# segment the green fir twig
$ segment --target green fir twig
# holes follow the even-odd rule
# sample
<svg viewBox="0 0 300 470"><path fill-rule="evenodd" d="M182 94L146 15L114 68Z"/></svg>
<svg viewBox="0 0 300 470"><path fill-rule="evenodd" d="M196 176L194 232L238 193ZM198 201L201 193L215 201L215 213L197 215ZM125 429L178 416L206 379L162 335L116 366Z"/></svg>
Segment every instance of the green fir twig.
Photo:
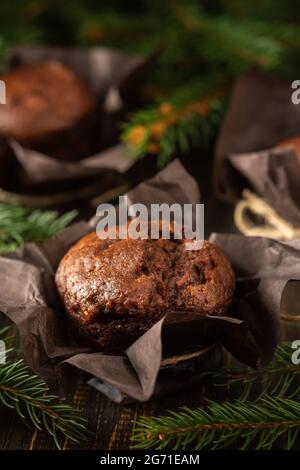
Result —
<svg viewBox="0 0 300 470"><path fill-rule="evenodd" d="M23 420L27 422L31 422L36 429L47 431L53 439L57 447L61 449L61 438L67 438L75 442L85 439L87 434L86 426L87 422L86 418L82 417L79 411L64 401L59 400L57 396L50 394L47 386L41 378L30 373L23 360L19 360L15 362L0 365L0 402L7 407L14 409Z"/></svg>
<svg viewBox="0 0 300 470"><path fill-rule="evenodd" d="M225 85L216 85L216 81L211 78L210 82L204 79L197 80L176 90L166 101L162 100L146 109L140 110L130 116L129 121L122 127L125 127L120 139L126 144L128 156L135 159L141 158L148 153L152 153L158 155L158 163L160 168L176 154L187 154L192 147L200 143L203 147L208 145L216 131L220 122L224 105Z"/></svg>
<svg viewBox="0 0 300 470"><path fill-rule="evenodd" d="M41 378L31 372L22 359L17 360L10 360L4 364L0 363L0 404L14 410L26 424L31 424L38 430L47 432L52 438L57 448L60 450L65 439L69 439L74 442L79 442L86 439L89 433L87 429L87 419L82 415L80 410L69 404L55 395L51 394L47 385ZM0 328L0 340L4 341L6 346L5 357L14 357L16 352L15 336L13 335L11 326L4 326Z"/></svg>
<svg viewBox="0 0 300 470"><path fill-rule="evenodd" d="M272 361L264 370L257 370L250 368L243 367L224 366L221 370L209 372L203 375L213 382L215 386L225 387L229 388L232 393L235 385L239 392L238 401L244 401L249 399L252 395L258 396L262 394L268 394L281 397L286 396L293 398L300 394L300 364L293 364L291 361L292 350L289 342L283 342L278 345Z"/></svg>
<svg viewBox="0 0 300 470"><path fill-rule="evenodd" d="M47 385L41 378L31 373L23 360L16 360L0 365L0 402L4 405L15 410L26 423L30 422L36 429L47 431L53 439L57 447L61 448L62 437L77 442L86 438L87 432L86 428L87 420L81 415L79 410L50 393ZM41 242L56 234L71 222L77 214L77 211L71 211L61 216L55 211L46 211L34 210L15 203L0 202L0 253L12 251L29 241ZM0 339L5 341L6 347L5 357L10 353L16 353L16 349L12 347L14 340L9 327L1 327L0 332Z"/></svg>
<svg viewBox="0 0 300 470"><path fill-rule="evenodd" d="M0 253L13 251L27 242L41 242L51 237L67 226L77 215L77 211L73 210L60 216L57 211L50 211L32 210L24 206L15 203L1 202L0 205Z"/></svg>
<svg viewBox="0 0 300 470"><path fill-rule="evenodd" d="M249 449L252 445L258 450L270 450L280 439L281 447L287 449L293 448L300 430L300 405L297 401L285 398L265 396L254 402L244 402L240 401L219 403L209 400L206 407L193 409L185 407L176 412L170 411L167 416L155 417L142 417L136 426L132 438L133 449L145 449L154 448L160 450L165 448L182 449L192 448L196 450L208 448L212 450L231 447L241 449Z"/></svg>
<svg viewBox="0 0 300 470"><path fill-rule="evenodd" d="M186 407L177 411L171 411L165 416L150 418L141 418L135 425L132 442L134 448L154 448L158 449L169 448L181 449L192 448L196 449L205 448L218 449L233 446L243 449L253 446L257 449L271 449L278 441L280 437L284 437L283 446L288 449L293 447L298 435L300 424L300 406L296 400L300 391L299 379L300 371L300 366L291 362L292 350L289 342L283 342L278 346L272 362L263 370L226 366L220 371L213 371L202 374L216 385L229 388L230 393L237 384L239 392L239 398L233 402L218 403L214 401L207 401L207 407L192 409ZM255 393L256 400L249 402L249 397Z"/></svg>

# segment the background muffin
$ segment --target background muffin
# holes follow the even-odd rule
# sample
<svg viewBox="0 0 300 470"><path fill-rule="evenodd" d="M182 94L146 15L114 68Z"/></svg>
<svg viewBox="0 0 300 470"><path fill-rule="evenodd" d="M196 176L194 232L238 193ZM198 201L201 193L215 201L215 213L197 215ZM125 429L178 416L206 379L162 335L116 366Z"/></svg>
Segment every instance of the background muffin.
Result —
<svg viewBox="0 0 300 470"><path fill-rule="evenodd" d="M206 241L202 249L190 251L186 249L186 240L154 240L135 240L131 239L121 240L100 240L95 233L91 233L83 238L72 247L61 261L56 274L56 283L67 312L80 335L89 340L90 344L111 353L123 353L126 348L161 318L170 311L192 311L202 315L225 315L233 297L235 282L234 274L230 263L219 247Z"/></svg>
<svg viewBox="0 0 300 470"><path fill-rule="evenodd" d="M10 139L15 139L26 147L30 147L58 158L74 160L84 157L91 153L91 130L93 126L93 113L95 105L94 97L85 82L68 67L56 61L51 61L29 65L22 65L5 74L0 76L6 85L6 104L0 107L0 137Z"/></svg>

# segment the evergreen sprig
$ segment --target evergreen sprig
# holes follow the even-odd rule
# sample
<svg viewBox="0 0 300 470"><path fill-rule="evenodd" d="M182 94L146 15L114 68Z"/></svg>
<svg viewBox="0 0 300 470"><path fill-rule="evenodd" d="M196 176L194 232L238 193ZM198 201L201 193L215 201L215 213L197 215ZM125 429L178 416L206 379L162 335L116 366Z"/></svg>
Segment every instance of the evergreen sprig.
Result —
<svg viewBox="0 0 300 470"><path fill-rule="evenodd" d="M125 124L123 139L128 146L130 155L136 158L141 158L148 153L158 154L158 161L161 166L175 153L184 153L193 146L213 136L221 120L220 116L215 123L215 112L195 113L192 106L185 109L184 115L176 113L176 120L164 116L163 123L159 112L160 106L155 104L158 97L176 109L175 95L181 88L192 89L195 80L213 83L214 77L219 75L232 85L240 74L254 68L293 80L297 77L300 64L299 27L300 18L296 0L280 4L277 0L262 0L258 2L243 2L216 0L212 3L195 0L162 2L158 0L135 2L125 8L121 1L99 2L92 0L73 0L71 8L60 1L42 2L34 0L16 0L19 7L2 2L0 9L1 30L0 45L0 66L6 66L5 49L16 44L51 44L73 46L104 46L120 48L127 52L148 55L159 49L161 54L151 72L151 76L141 100L142 106ZM142 120L147 117L147 124Z"/></svg>
<svg viewBox="0 0 300 470"><path fill-rule="evenodd" d="M203 375L208 377L216 386L225 387L230 387L231 392L236 384L239 392L239 400L242 401L248 400L250 396L258 396L262 394L268 394L274 396L287 396L290 398L300 395L300 364L293 364L291 361L291 348L289 342L283 342L278 345L272 361L264 370L257 370L249 368L226 366L215 372L209 372Z"/></svg>
<svg viewBox="0 0 300 470"><path fill-rule="evenodd" d="M253 444L256 449L271 449L280 437L285 436L284 447L292 448L297 438L300 426L300 406L296 400L300 392L299 378L300 374L300 364L296 365L291 362L291 351L290 343L284 341L277 348L272 362L263 370L226 366L219 371L213 371L203 374L203 378L207 377L216 385L229 387L231 393L235 385L238 385L239 397L237 401L219 403L212 401L207 401L207 407L192 409L186 407L178 411L170 411L167 416L148 418L143 418L136 424L132 438L133 448L155 448L160 449L172 446L177 449L194 448L227 448L231 445L239 446L242 450L248 448ZM251 395L255 397L255 401L248 401Z"/></svg>
<svg viewBox="0 0 300 470"><path fill-rule="evenodd" d="M73 441L78 442L86 437L86 419L80 415L80 411L50 393L47 385L41 378L31 373L23 360L16 360L0 365L0 402L4 405L15 410L24 421L31 422L36 429L47 431L53 439L57 447L61 448L61 438L67 438ZM0 252L10 252L30 241L41 242L51 237L68 225L77 215L77 211L71 211L60 216L56 211L48 211L32 210L16 203L0 202ZM0 331L0 337L6 344L5 357L9 353L16 353L15 347L8 349L12 344L14 336L8 335L9 327L2 327Z"/></svg>
<svg viewBox="0 0 300 470"><path fill-rule="evenodd" d="M183 4L174 0L170 5L168 14L170 23L163 30L162 43L165 47L156 70L151 79L161 93L164 101L170 105L170 111L163 118L160 114L160 104L138 111L127 120L122 138L128 148L128 152L131 157L140 158L149 153L157 154L160 167L177 153L185 154L197 144L210 142L221 122L223 107L223 100L212 100L211 106L196 110L193 104L201 104L204 95L198 91L198 96L186 101L179 106L175 98L181 89L193 91L195 82L199 84L210 82L212 90L218 91L215 81L216 76L222 77L228 83L232 84L239 74L254 68L291 79L297 74L299 48L298 43L299 27L276 19L271 22L261 18L238 18L221 10L219 15L208 14L197 2L190 1ZM229 94L227 89L225 95Z"/></svg>
<svg viewBox="0 0 300 470"><path fill-rule="evenodd" d="M87 439L87 422L86 418L82 416L80 411L64 401L49 392L49 388L41 378L31 373L23 360L12 361L0 365L0 403L9 408L14 409L21 418L27 423L31 423L36 429L48 432L53 439L56 446L61 449L63 439L69 439L75 442ZM7 326L0 329L0 337L6 344L10 344L11 336L7 336L9 329ZM6 356L11 351L6 350Z"/></svg>
<svg viewBox="0 0 300 470"><path fill-rule="evenodd" d="M143 416L135 428L132 439L133 447L146 449L150 448L161 449L167 448L182 449L192 448L196 450L208 448L212 450L232 447L242 449L247 449L254 445L256 450L270 450L282 437L282 447L286 449L293 448L300 429L300 405L298 401L277 397L265 396L254 402L246 402L240 401L219 403L209 400L206 407L193 409L185 407L177 412L172 411L166 416L151 418Z"/></svg>
<svg viewBox="0 0 300 470"><path fill-rule="evenodd" d="M129 156L134 159L143 157L148 153L158 154L158 166L162 166L176 154L187 154L191 147L201 142L202 146L208 145L220 122L224 100L224 86L217 88L213 80L209 83L205 80L198 80L195 82L180 88L166 101L160 101L155 105L132 114L128 122L124 127L124 131L121 136L121 140L126 144Z"/></svg>
<svg viewBox="0 0 300 470"><path fill-rule="evenodd" d="M0 202L0 253L13 251L27 242L41 242L51 237L64 228L76 217L77 211L74 210L59 216L58 212L52 211L31 210L31 209L16 203L6 202Z"/></svg>
<svg viewBox="0 0 300 470"><path fill-rule="evenodd" d="M23 360L19 360L15 362L0 365L0 400L2 404L15 410L22 419L27 422L30 420L34 427L40 430L45 430L50 434L58 448L61 448L61 438L67 438L76 442L85 439L87 434L86 429L87 420L80 415L80 411L76 409L67 403L59 400L57 396L50 394L47 386L41 378L30 373Z"/></svg>

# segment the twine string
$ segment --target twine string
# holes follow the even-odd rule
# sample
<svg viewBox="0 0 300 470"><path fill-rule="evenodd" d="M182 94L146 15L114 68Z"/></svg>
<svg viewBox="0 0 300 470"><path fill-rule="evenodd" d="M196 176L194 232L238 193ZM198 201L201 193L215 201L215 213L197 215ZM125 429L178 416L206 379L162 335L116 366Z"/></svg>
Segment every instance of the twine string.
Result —
<svg viewBox="0 0 300 470"><path fill-rule="evenodd" d="M281 216L264 200L246 188L242 193L243 198L237 204L234 211L234 222L239 231L245 235L250 236L261 236L281 240L292 240L300 237L300 227L295 227ZM255 224L251 217L251 214L258 215L263 218L264 222L259 225Z"/></svg>

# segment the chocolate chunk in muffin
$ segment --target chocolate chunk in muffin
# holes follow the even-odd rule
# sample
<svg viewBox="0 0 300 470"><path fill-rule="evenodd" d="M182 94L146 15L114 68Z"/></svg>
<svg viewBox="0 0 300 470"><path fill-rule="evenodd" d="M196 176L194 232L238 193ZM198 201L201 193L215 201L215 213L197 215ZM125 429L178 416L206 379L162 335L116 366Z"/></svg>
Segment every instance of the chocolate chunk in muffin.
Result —
<svg viewBox="0 0 300 470"><path fill-rule="evenodd" d="M56 283L67 313L81 336L87 338L90 344L111 353L123 353L126 348L161 318L170 311L191 311L201 315L225 315L232 300L235 284L235 277L230 263L218 246L205 241L202 248L198 250L187 250L187 240L115 239L100 240L94 232L84 237L71 248L61 261L56 274Z"/></svg>
<svg viewBox="0 0 300 470"><path fill-rule="evenodd" d="M93 124L93 113L95 106L95 100L87 84L68 67L56 61L50 61L29 65L22 65L0 76L6 85L6 104L0 107L0 136L9 139L15 139L25 146L44 152L58 158L73 160L87 156L90 152L90 134Z"/></svg>

